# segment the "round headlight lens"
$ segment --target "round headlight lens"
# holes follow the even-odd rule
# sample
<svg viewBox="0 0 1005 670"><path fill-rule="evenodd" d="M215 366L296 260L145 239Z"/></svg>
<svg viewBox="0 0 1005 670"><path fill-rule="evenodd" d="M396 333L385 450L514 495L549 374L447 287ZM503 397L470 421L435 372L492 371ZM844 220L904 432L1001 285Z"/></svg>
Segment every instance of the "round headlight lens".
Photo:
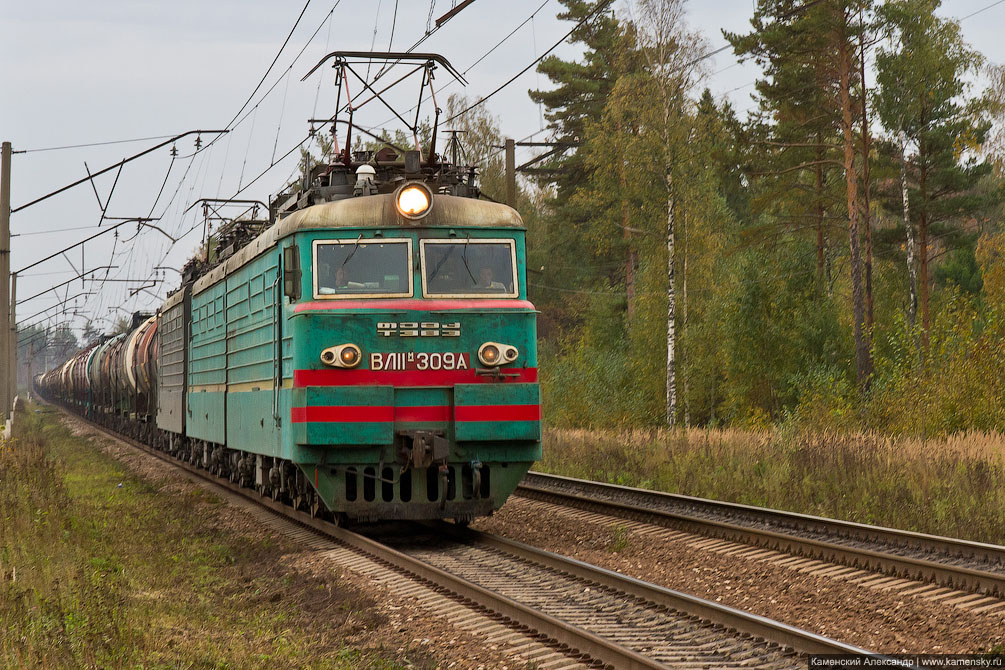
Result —
<svg viewBox="0 0 1005 670"><path fill-rule="evenodd" d="M347 346L341 350L340 356L342 363L347 366L354 366L359 362L360 356L359 350L351 346Z"/></svg>
<svg viewBox="0 0 1005 670"><path fill-rule="evenodd" d="M397 200L397 206L400 212L405 215L411 217L416 217L421 215L429 209L430 203L430 196L427 190L416 185L403 188L398 195Z"/></svg>
<svg viewBox="0 0 1005 670"><path fill-rule="evenodd" d="M479 357L482 363L488 366L494 366L498 364L500 360L500 350L494 345L489 345L482 348L479 352Z"/></svg>

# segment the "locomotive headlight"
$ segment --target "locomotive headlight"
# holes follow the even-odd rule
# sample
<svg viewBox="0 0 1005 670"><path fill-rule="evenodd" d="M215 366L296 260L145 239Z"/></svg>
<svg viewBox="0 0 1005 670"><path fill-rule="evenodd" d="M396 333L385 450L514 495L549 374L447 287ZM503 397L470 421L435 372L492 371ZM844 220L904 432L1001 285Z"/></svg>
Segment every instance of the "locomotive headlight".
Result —
<svg viewBox="0 0 1005 670"><path fill-rule="evenodd" d="M493 344L487 343L481 346L478 353L479 360L486 366L494 366L499 364L500 358L500 350Z"/></svg>
<svg viewBox="0 0 1005 670"><path fill-rule="evenodd" d="M361 357L359 349L357 347L350 345L342 349L339 357L342 364L348 367L352 367L358 364Z"/></svg>
<svg viewBox="0 0 1005 670"><path fill-rule="evenodd" d="M481 363L487 367L494 367L515 361L519 355L519 351L515 346L491 342L486 342L479 347L478 354L478 358Z"/></svg>
<svg viewBox="0 0 1005 670"><path fill-rule="evenodd" d="M360 348L354 344L344 344L327 348L322 351L320 358L322 363L331 367L348 368L356 367L360 362L362 358Z"/></svg>
<svg viewBox="0 0 1005 670"><path fill-rule="evenodd" d="M399 212L406 217L413 219L421 218L427 214L430 208L432 200L432 196L428 188L421 184L415 183L409 183L400 188L396 195L395 200L396 206Z"/></svg>

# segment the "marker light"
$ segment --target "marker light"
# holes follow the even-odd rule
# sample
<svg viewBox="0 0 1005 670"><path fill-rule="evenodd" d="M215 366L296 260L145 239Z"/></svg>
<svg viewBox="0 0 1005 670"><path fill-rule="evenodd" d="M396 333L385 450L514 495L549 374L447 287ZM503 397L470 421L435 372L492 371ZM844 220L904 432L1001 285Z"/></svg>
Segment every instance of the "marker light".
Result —
<svg viewBox="0 0 1005 670"><path fill-rule="evenodd" d="M358 346L354 344L344 344L327 348L322 351L320 358L322 363L331 367L348 368L356 367L362 359L361 352Z"/></svg>
<svg viewBox="0 0 1005 670"><path fill-rule="evenodd" d="M415 219L423 216L428 213L431 203L431 195L429 191L425 186L413 183L405 186L398 191L396 198L396 204L397 208L401 214L409 218Z"/></svg>
<svg viewBox="0 0 1005 670"><path fill-rule="evenodd" d="M493 367L498 366L515 361L519 355L518 349L514 346L492 342L486 342L479 347L478 354L478 358L481 363L487 367Z"/></svg>

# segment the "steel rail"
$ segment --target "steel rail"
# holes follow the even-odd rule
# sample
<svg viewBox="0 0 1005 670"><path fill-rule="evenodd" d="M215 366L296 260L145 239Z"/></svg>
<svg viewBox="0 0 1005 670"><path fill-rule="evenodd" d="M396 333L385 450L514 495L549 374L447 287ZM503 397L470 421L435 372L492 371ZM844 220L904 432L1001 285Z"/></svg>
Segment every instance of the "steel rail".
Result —
<svg viewBox="0 0 1005 670"><path fill-rule="evenodd" d="M517 496L688 531L707 536L739 542L885 573L923 579L947 586L1000 596L1005 595L1005 547L1001 546L783 511L590 481L535 472L530 472L515 492ZM853 546L841 542L802 537L797 534L800 530L827 535L853 542L891 545L908 551L940 553L956 559L979 559L1004 566L1001 573ZM697 514L658 508L658 506L699 509L721 516L732 515L756 519L774 527L769 529L703 517ZM612 496L634 499L644 504L612 500ZM576 493L561 488L577 489Z"/></svg>
<svg viewBox="0 0 1005 670"><path fill-rule="evenodd" d="M633 670L663 669L668 666L600 636L490 590L331 522L317 518L215 475L74 413L76 417L101 432L241 497L266 508L396 569L448 592L459 602L491 611L503 623L546 636L568 655L586 662L599 661L611 667ZM512 541L466 530L449 529L453 532L469 534L504 550L562 572L567 572L699 618L791 648L800 653L833 653L875 655L870 652L755 615L664 588ZM70 412L65 407L54 405L64 412Z"/></svg>
<svg viewBox="0 0 1005 670"><path fill-rule="evenodd" d="M783 645L805 654L843 654L870 655L868 651L754 614L726 606L554 553L508 539L469 529L460 532L443 523L444 530L464 539L470 539L556 571L567 573L579 578L644 600L653 604L693 615L724 627Z"/></svg>

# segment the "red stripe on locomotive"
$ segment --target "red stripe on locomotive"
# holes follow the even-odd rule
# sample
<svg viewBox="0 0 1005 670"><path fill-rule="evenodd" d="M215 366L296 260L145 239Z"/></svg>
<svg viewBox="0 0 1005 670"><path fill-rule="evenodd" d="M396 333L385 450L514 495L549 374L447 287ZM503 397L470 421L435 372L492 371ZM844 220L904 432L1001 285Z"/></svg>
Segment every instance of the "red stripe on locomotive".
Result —
<svg viewBox="0 0 1005 670"><path fill-rule="evenodd" d="M364 369L330 369L326 370L294 370L293 387L298 388L313 386L358 386L363 385L405 387L447 387L459 384L466 384L498 382L494 375L479 374L475 369L462 370L414 371L375 371ZM500 370L504 380L519 383L535 383L538 379L538 368L505 368Z"/></svg>
<svg viewBox="0 0 1005 670"><path fill-rule="evenodd" d="M291 408L291 418L294 423L315 422L380 422L403 421L448 421L451 407L445 406L394 407L389 406L310 406ZM463 422L500 421L541 421L540 405L473 405L454 407L454 421Z"/></svg>

